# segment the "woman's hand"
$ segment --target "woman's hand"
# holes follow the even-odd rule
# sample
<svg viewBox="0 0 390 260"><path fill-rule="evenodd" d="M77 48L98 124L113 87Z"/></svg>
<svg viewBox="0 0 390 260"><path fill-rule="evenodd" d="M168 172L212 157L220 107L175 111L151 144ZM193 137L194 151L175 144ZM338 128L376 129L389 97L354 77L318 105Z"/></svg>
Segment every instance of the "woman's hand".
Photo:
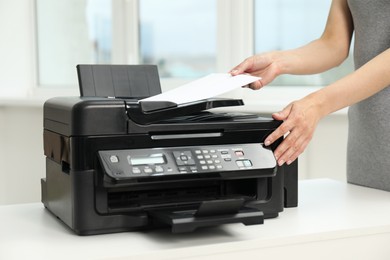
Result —
<svg viewBox="0 0 390 260"><path fill-rule="evenodd" d="M322 117L318 103L309 96L293 102L281 111L272 115L274 119L284 121L277 129L266 138L265 145L268 146L281 137L286 136L282 143L278 146L274 152L275 158L280 166L285 163L290 164L303 152L312 138L316 127L319 121Z"/></svg>
<svg viewBox="0 0 390 260"><path fill-rule="evenodd" d="M279 65L275 62L276 52L272 52L268 53L262 54L252 56L246 59L241 63L232 69L230 72L233 76L240 74L247 73L252 74L250 75L261 77L261 80L255 82L249 85L250 88L255 90L259 89L273 81L281 72Z"/></svg>
<svg viewBox="0 0 390 260"><path fill-rule="evenodd" d="M303 152L312 138L316 127L319 121L325 114L322 107L324 96L318 93L314 93L299 100L293 102L281 111L272 115L274 119L284 121L277 129L266 138L265 145L268 146L284 135L285 137L284 141L278 146L274 152L275 158L280 166L285 163L290 164ZM273 81L278 76L290 71L288 64L297 64L296 55L292 55L282 51L277 51L251 56L230 71L233 76L244 73L249 73L252 75L261 77L262 79L251 84L249 87L253 89L259 89Z"/></svg>

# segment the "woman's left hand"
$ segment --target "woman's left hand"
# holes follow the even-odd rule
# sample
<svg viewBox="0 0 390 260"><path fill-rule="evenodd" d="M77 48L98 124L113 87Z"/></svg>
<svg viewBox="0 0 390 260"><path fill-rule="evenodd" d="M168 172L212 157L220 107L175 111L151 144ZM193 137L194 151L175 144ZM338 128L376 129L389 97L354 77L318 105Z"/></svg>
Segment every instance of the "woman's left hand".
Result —
<svg viewBox="0 0 390 260"><path fill-rule="evenodd" d="M293 102L281 111L272 115L274 119L284 121L279 127L266 138L265 145L268 146L281 137L285 135L285 139L282 142L276 149L274 152L275 158L280 166L285 163L290 164L303 152L312 138L317 125L322 116L318 106L309 96Z"/></svg>

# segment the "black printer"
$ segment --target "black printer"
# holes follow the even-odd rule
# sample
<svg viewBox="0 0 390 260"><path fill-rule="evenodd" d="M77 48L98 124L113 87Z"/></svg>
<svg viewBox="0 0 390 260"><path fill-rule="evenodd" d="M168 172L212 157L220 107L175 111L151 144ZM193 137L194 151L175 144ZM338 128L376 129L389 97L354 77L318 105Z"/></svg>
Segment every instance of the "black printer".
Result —
<svg viewBox="0 0 390 260"><path fill-rule="evenodd" d="M175 233L190 232L198 228L229 223L242 223L246 225L262 224L265 218L277 217L284 207L297 207L297 162L279 167L272 152L283 139L278 140L272 147L264 147L263 141L281 122L254 114L214 112L208 110L218 107L244 105L241 99L210 99L184 104L176 104L171 102L141 101L141 99L161 93L157 67L153 65L77 65L81 96L77 97L58 97L47 100L44 105L44 153L46 157L46 178L41 179L42 201L45 207L79 235L87 235L168 227Z"/></svg>

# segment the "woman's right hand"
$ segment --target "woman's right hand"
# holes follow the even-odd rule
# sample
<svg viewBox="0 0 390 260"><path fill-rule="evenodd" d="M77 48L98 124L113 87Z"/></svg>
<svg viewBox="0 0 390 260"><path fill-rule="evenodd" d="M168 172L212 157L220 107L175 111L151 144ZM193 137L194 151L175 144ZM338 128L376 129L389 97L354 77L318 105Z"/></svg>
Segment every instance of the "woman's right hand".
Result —
<svg viewBox="0 0 390 260"><path fill-rule="evenodd" d="M259 89L273 81L277 76L281 74L281 69L276 61L277 52L271 52L269 53L260 54L252 56L246 59L241 63L235 67L230 71L231 75L233 76L245 73L252 74L250 75L261 77L262 80L256 81L249 85L250 88L255 90Z"/></svg>

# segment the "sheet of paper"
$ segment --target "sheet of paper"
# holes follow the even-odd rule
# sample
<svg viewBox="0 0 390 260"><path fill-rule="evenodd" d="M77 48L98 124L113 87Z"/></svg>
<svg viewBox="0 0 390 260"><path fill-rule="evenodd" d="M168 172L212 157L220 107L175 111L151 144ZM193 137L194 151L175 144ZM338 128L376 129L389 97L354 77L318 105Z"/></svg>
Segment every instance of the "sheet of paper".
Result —
<svg viewBox="0 0 390 260"><path fill-rule="evenodd" d="M196 101L214 97L228 92L238 88L249 84L262 78L245 74L241 74L236 76L232 76L228 73L214 73L209 75L161 94L150 97L140 100L141 101L170 101L178 104L182 104Z"/></svg>

